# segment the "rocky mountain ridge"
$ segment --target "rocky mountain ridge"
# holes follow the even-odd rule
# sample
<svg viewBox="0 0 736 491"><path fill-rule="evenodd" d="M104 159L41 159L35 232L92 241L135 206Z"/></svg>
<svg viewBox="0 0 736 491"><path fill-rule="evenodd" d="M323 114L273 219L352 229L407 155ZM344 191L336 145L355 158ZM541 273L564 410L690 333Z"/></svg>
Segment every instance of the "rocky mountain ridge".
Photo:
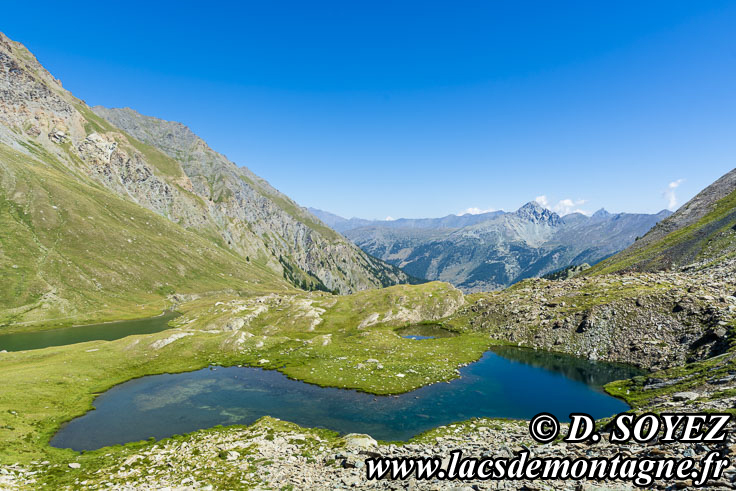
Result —
<svg viewBox="0 0 736 491"><path fill-rule="evenodd" d="M546 224L552 226L556 226L560 224L561 220L560 216L556 213L543 207L535 201L531 201L519 208L515 213L519 217L524 220L537 224Z"/></svg>
<svg viewBox="0 0 736 491"><path fill-rule="evenodd" d="M459 228L483 222L505 213L502 211L495 211L478 214L450 215L439 218L421 218L415 219L401 218L389 220L369 220L355 217L347 219L326 211L310 207L308 210L326 224L338 232L343 233L353 229L367 227L374 227L429 230L434 229L450 229Z"/></svg>
<svg viewBox="0 0 736 491"><path fill-rule="evenodd" d="M142 115L129 108L113 109L98 106L92 109L98 115L135 138L158 149L181 164L183 172L191 182L191 191L206 201L220 233L229 245L247 254L246 246L253 240L244 236L243 225L265 243L265 250L278 259L287 275L296 268L303 270L307 276L293 278L298 285L305 282L307 286L318 285L343 293L407 282L409 278L397 268L390 266L358 249L280 192L245 167L239 167L209 147L206 143L183 124Z"/></svg>

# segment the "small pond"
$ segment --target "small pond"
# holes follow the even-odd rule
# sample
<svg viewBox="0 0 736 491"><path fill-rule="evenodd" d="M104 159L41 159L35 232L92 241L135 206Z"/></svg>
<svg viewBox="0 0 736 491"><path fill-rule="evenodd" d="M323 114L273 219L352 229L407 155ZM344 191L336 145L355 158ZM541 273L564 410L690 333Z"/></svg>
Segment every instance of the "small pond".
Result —
<svg viewBox="0 0 736 491"><path fill-rule="evenodd" d="M606 417L629 409L625 403L604 393L600 387L603 383L640 374L639 370L621 365L581 360L569 356L516 348L500 348L488 352L477 362L461 369L461 377L450 382L431 385L397 396L376 396L352 390L325 388L289 379L279 372L247 367L216 367L185 373L148 376L116 386L99 396L94 403L96 409L66 424L50 441L54 447L87 450L154 437L158 439L218 425L249 424L266 414L307 427L323 427L343 433L360 432L384 440L404 440L437 426L474 417L530 418L541 411L550 412L565 422L571 412L586 412L597 418Z"/></svg>
<svg viewBox="0 0 736 491"><path fill-rule="evenodd" d="M457 335L457 334L438 325L434 324L418 324L414 325L408 326L394 330L398 335L404 338L415 340L431 339L453 337Z"/></svg>
<svg viewBox="0 0 736 491"><path fill-rule="evenodd" d="M18 351L38 349L49 347L80 343L95 340L105 340L110 341L133 335L154 333L169 329L168 323L179 314L170 310L158 316L142 319L60 328L49 330L0 334L0 351Z"/></svg>

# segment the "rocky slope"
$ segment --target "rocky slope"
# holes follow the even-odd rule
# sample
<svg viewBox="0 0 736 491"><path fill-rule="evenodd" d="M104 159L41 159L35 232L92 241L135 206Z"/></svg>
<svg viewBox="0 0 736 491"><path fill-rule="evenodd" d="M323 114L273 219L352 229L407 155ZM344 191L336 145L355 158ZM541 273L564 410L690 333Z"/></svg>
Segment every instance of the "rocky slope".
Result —
<svg viewBox="0 0 736 491"><path fill-rule="evenodd" d="M401 271L365 253L323 224L315 217L246 168L237 166L221 154L214 151L200 138L184 125L142 115L128 108L110 109L98 106L92 109L95 113L133 137L161 151L180 164L183 172L191 182L193 192L209 204L209 211L220 234L234 248L245 254L252 239L243 235L242 230L244 226L264 242L266 250L275 257L281 257L286 271L295 266L308 274L307 278L297 278L297 283L306 280L310 285L315 281L321 282L327 289L347 293L373 287L407 282L409 278Z"/></svg>
<svg viewBox="0 0 736 491"><path fill-rule="evenodd" d="M680 208L671 216L657 224L651 231L626 250L591 269L587 274L606 273L621 271L647 271L674 270L692 263L702 262L701 266L706 265L713 261L732 256L736 251L736 172L734 168L698 194Z"/></svg>
<svg viewBox="0 0 736 491"><path fill-rule="evenodd" d="M255 280L269 278L268 284L283 289L281 277L300 287L345 293L407 281L407 276L394 267L372 258L248 171L235 167L180 125L146 120L185 147L176 152L171 145L160 150L139 140L95 114L45 70L25 47L0 34L0 192L3 226L1 258L3 317L13 322L61 317L111 308L112 297L116 306L154 301L186 285L186 291L244 287L242 282L228 285L227 277ZM136 244L135 253L127 253L129 244ZM211 266L194 267L200 262Z"/></svg>
<svg viewBox="0 0 736 491"><path fill-rule="evenodd" d="M494 212L479 216L480 221L457 228L451 228L466 216L425 222L418 220L409 221L402 227L399 220L388 222L373 222L371 226L348 229L343 233L367 252L401 268L413 276L450 282L467 292L500 289L524 278L535 277L572 265L597 262L627 247L669 213L665 211L655 215L637 214L611 214L602 210L589 217L578 213L561 217L532 201L513 213Z"/></svg>
<svg viewBox="0 0 736 491"><path fill-rule="evenodd" d="M590 359L621 362L649 369L663 369L680 366L724 353L730 347L731 331L736 320L736 280L732 275L735 264L731 261L718 273L632 273L624 275L575 278L562 281L528 280L502 292L476 295L459 315L458 322L468 324L472 329L490 333L493 337L524 346L563 352Z"/></svg>

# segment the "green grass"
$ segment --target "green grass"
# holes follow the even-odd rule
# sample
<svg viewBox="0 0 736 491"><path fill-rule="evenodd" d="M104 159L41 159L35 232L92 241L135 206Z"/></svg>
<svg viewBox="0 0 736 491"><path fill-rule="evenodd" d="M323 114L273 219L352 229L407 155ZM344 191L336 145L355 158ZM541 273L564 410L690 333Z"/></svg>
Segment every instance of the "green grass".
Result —
<svg viewBox="0 0 736 491"><path fill-rule="evenodd" d="M429 340L419 343L403 338L394 332L396 327L407 325L410 321L399 319L386 320L386 314L398 314L402 309L420 311L423 320L441 317L446 304L456 300L459 293L448 285L436 282L418 286L398 286L337 297L325 294L299 295L263 302L269 307L242 329L253 335L239 349L249 363L278 370L290 377L319 385L356 389L378 394L401 393L434 382L456 378L456 366L477 360L493 342L487 335L474 333L452 338ZM225 305L216 306L211 299L195 301L183 308L184 315L176 320L176 324L190 328L211 328L225 326L240 307L249 306L241 315L254 311L253 304L245 304L236 297L219 297ZM314 317L309 313L312 308L324 309L320 323L312 327ZM358 328L373 313L379 313L379 322L370 326ZM312 301L310 306L304 306L303 301ZM366 361L370 359L378 360L378 364Z"/></svg>
<svg viewBox="0 0 736 491"><path fill-rule="evenodd" d="M715 203L712 210L696 222L685 227L675 230L656 242L640 248L632 247L592 267L583 274L588 275L595 274L599 275L611 273L631 268L639 264L650 261L655 262L660 261L668 256L668 251L678 245L695 239L699 231L709 224L727 218L736 208L736 190ZM697 251L697 257L716 256L721 252L733 248L733 238L722 239L723 234L728 232L735 225L731 222L697 240L691 247Z"/></svg>
<svg viewBox="0 0 736 491"><path fill-rule="evenodd" d="M732 322L729 326L730 334L730 347L726 353L704 360L656 372L647 376L639 376L629 380L616 381L606 385L605 390L612 395L621 398L634 408L644 407L650 404L659 397L665 396L702 387L709 380L721 378L734 373L736 366L736 322ZM651 377L665 381L678 379L671 385L657 389L645 389L647 380ZM717 399L734 396L734 388L726 391L715 391L709 399ZM726 412L736 413L736 409L727 409Z"/></svg>
<svg viewBox="0 0 736 491"><path fill-rule="evenodd" d="M234 290L283 290L289 286L261 263L248 261L229 250L185 229L150 211L123 199L89 182L82 181L0 144L0 179L4 184L0 189L0 302L0 330L19 329L35 324L54 325L142 317L159 312L167 305L166 294Z"/></svg>
<svg viewBox="0 0 736 491"><path fill-rule="evenodd" d="M183 315L173 322L193 333L158 350L150 348L153 341L171 336L172 331L143 336L133 336L109 342L98 341L31 351L0 354L0 462L8 463L47 459L71 459L75 452L50 448L46 443L62 423L89 410L95 395L127 380L145 375L195 370L212 364L223 365L243 364L277 369L290 377L325 386L352 388L378 394L401 393L434 382L449 380L457 376L456 367L476 360L493 342L487 335L461 334L456 337L415 342L395 335L394 328L408 323L400 319L386 320L375 325L359 328L360 323L372 313L389 314L405 309L420 312L424 320L431 320L443 307L456 300L458 292L444 283L431 283L419 286L400 286L339 297L326 294L305 294L249 296L219 295L200 299L180 306ZM249 324L234 332L202 332L220 329L234 318L251 314L260 301L268 302L268 309L252 319ZM308 315L312 306L324 309L321 323L309 331L313 318ZM254 335L240 340L244 331ZM367 359L379 359L380 367Z"/></svg>
<svg viewBox="0 0 736 491"><path fill-rule="evenodd" d="M109 132L119 132L119 130L102 118L93 113L84 102L75 100L74 106L77 111L79 111L85 120L85 131L89 134L95 132L103 134Z"/></svg>
<svg viewBox="0 0 736 491"><path fill-rule="evenodd" d="M128 136L128 142L145 157L146 162L154 166L162 175L173 178L178 178L186 176L178 162L154 147L148 145Z"/></svg>

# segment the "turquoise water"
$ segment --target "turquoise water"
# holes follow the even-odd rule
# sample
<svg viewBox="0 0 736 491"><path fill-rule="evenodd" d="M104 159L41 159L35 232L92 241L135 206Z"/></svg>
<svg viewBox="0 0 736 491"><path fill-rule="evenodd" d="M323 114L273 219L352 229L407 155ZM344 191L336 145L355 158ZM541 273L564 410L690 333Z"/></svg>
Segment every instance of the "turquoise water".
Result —
<svg viewBox="0 0 736 491"><path fill-rule="evenodd" d="M150 318L90 325L76 326L43 331L13 333L0 335L0 351L18 351L38 349L54 346L59 346L95 340L113 340L122 338L130 335L155 333L168 329L168 322L180 314L173 312L167 312L159 316Z"/></svg>
<svg viewBox="0 0 736 491"><path fill-rule="evenodd" d="M619 365L586 361L567 356L514 348L502 348L495 352L489 351L479 361L461 369L462 377L447 383L434 384L399 396L376 396L352 390L325 388L289 379L279 372L246 367L215 367L187 373L148 376L121 384L100 395L94 402L96 409L68 423L50 440L54 447L87 450L155 437L161 438L219 425L248 424L267 414L308 427L323 427L343 433L360 432L385 440L404 440L434 427L474 417L530 418L540 412L550 412L565 422L571 412L586 412L597 418L609 416L629 409L625 403L604 393L600 388L601 384L639 374L639 370Z"/></svg>

